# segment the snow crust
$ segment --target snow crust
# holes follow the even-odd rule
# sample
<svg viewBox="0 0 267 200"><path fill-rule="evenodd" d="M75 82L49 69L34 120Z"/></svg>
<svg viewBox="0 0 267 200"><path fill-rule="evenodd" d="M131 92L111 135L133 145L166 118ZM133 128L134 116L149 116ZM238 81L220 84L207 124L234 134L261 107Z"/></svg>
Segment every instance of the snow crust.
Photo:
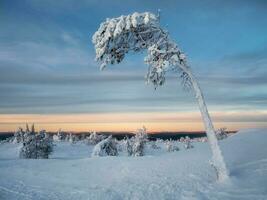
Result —
<svg viewBox="0 0 267 200"><path fill-rule="evenodd" d="M149 148L150 144L146 145L146 154L142 157L129 157L120 153L118 157L113 156L107 157L91 157L94 146L79 142L72 144L68 142L57 142L50 160L18 159L20 144L5 143L0 145L0 200L31 199L37 200L54 199L90 199L103 200L110 199L119 200L136 199L141 200L150 199L187 200L191 199L204 200L208 199L213 200L236 199L249 200L253 199L262 200L267 199L267 129L248 129L240 131L236 134L221 141L220 144L228 167L230 171L230 179L223 183L216 182L215 175L209 163L211 155L210 149L207 143L195 142L192 149L183 149L183 143L178 142L174 143L179 147L181 151L167 152L164 142L156 142L160 148Z"/></svg>

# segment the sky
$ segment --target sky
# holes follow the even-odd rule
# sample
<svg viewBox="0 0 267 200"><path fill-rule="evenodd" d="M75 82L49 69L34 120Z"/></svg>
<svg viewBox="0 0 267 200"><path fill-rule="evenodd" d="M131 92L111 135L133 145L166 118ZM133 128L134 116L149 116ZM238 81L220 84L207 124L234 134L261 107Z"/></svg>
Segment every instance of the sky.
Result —
<svg viewBox="0 0 267 200"><path fill-rule="evenodd" d="M146 85L144 77L148 68L143 61L144 54L129 54L120 65L108 66L105 71L99 71L99 64L94 60L95 52L91 40L94 33L105 19L133 13L149 11L155 13L160 9L160 22L162 27L168 31L171 37L187 55L189 63L200 84L205 96L207 105L216 128L226 127L230 130L236 130L244 128L267 127L267 1L261 0L250 1L246 0L184 0L180 1L168 0L161 1L157 0L80 0L44 1L32 0L16 1L0 0L0 131L13 131L19 126L25 126L25 123L35 123L37 128L52 131L59 129L71 131L132 131L143 126L147 127L148 131L193 131L204 130L197 104L192 92L184 91L180 83L170 71L167 77L166 84L156 90L150 85Z"/></svg>

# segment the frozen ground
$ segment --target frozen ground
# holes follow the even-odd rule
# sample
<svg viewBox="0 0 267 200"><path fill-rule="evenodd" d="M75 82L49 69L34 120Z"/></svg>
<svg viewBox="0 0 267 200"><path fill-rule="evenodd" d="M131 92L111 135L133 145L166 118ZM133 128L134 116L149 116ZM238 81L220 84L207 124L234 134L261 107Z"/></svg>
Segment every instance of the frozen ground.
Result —
<svg viewBox="0 0 267 200"><path fill-rule="evenodd" d="M72 144L61 142L56 143L55 151L49 160L26 160L18 159L18 153L19 145L11 144L0 144L0 200L29 199L37 200L40 199L81 200L85 199L100 200L104 199L125 200L129 199L138 200L147 199L151 200L164 199L172 200L195 199L209 199L214 200L218 199L267 200L267 129L251 129L241 131L237 134L222 141L221 145L226 161L231 173L231 179L224 183L217 183L212 169L209 164L211 153L207 143L194 143L195 148L188 150L184 150L180 143L181 151L169 153L164 149L154 150L148 149L147 155L143 157L127 157L123 155L116 157L89 157L92 151L92 147L82 143Z"/></svg>

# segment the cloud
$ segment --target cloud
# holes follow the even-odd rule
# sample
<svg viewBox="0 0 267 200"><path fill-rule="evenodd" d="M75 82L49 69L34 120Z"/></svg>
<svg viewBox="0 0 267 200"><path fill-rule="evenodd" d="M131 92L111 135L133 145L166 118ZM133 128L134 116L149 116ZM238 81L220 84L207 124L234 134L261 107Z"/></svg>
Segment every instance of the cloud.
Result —
<svg viewBox="0 0 267 200"><path fill-rule="evenodd" d="M256 49L253 51L248 51L239 53L232 55L225 56L224 59L228 60L239 61L246 61L244 62L251 61L255 61L262 60L262 59L266 60L267 54L267 47L266 45L261 48Z"/></svg>
<svg viewBox="0 0 267 200"><path fill-rule="evenodd" d="M11 45L1 46L0 53L0 58L1 62L11 62L15 64L23 65L25 67L37 68L41 66L42 67L62 67L62 66L66 67L70 65L88 66L90 61L90 57L87 51L79 47L62 46L57 44L48 44L41 42L21 42Z"/></svg>
<svg viewBox="0 0 267 200"><path fill-rule="evenodd" d="M195 111L196 112L156 112L122 113L102 113L80 114L70 114L66 115L62 114L41 114L0 114L0 118L1 124L16 123L22 123L26 121L41 123L51 124L56 123L67 123L71 124L78 123L97 123L101 124L110 123L134 123L139 122L144 123L148 122L165 123L178 123L197 122L201 123L201 117L199 112ZM237 112L233 111L221 112L211 112L214 121L217 122L267 122L267 110L255 112L247 111Z"/></svg>
<svg viewBox="0 0 267 200"><path fill-rule="evenodd" d="M49 113L122 112L194 110L198 108L192 94L183 91L175 74L169 75L165 86L154 91L152 86L146 86L143 81L147 66L143 62L143 56L146 52L140 55L127 55L127 59L119 65L111 66L105 71L100 73L98 69L99 64L94 61L94 50L91 40L92 33L98 28L100 22L106 18L130 13L134 11L151 11L156 12L158 8L163 8L161 22L170 32L172 36L188 54L190 63L192 58L192 68L199 79L209 106L214 110L233 109L265 109L267 96L264 89L267 83L267 63L266 58L267 48L264 42L266 30L264 25L266 22L263 2L257 1L242 3L238 2L212 1L144 1L140 2L126 1L83 1L78 3L72 0L54 1L49 0L44 2L27 0L27 3L17 2L5 2L2 22L4 27L0 34L0 109L2 113ZM106 5L113 5L112 10Z"/></svg>
<svg viewBox="0 0 267 200"><path fill-rule="evenodd" d="M77 46L81 45L80 44L80 42L78 38L76 38L68 33L66 32L64 32L63 31L62 36L63 41L70 45Z"/></svg>
<svg viewBox="0 0 267 200"><path fill-rule="evenodd" d="M266 74L255 75L249 76L237 76L239 75L233 76L214 76L216 75L209 76L203 77L205 76L200 76L199 78L203 83L208 84L217 84L232 85L232 87L238 87L238 85L250 86L265 85L267 84L267 71Z"/></svg>

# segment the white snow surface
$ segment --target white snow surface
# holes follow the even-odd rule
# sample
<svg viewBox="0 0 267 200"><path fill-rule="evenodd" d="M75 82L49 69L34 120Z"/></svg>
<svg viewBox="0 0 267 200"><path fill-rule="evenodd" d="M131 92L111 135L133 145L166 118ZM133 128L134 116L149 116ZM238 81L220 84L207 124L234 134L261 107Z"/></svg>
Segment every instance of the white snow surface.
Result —
<svg viewBox="0 0 267 200"><path fill-rule="evenodd" d="M73 144L66 142L57 142L51 159L18 159L20 144L5 143L0 145L0 200L23 200L30 199L37 200L58 199L63 200L82 199L103 200L136 200L151 199L156 200L160 199L173 200L209 199L214 200L218 199L267 200L267 129L248 129L240 131L236 134L220 142L225 159L230 172L230 179L222 183L216 182L215 174L209 163L211 153L207 143L193 143L194 148L185 150L181 143L177 143L181 151L167 152L164 143L159 144L161 149L146 148L146 155L142 157L131 157L121 154L117 157L113 156L107 157L91 157L93 145L87 145L81 142Z"/></svg>

